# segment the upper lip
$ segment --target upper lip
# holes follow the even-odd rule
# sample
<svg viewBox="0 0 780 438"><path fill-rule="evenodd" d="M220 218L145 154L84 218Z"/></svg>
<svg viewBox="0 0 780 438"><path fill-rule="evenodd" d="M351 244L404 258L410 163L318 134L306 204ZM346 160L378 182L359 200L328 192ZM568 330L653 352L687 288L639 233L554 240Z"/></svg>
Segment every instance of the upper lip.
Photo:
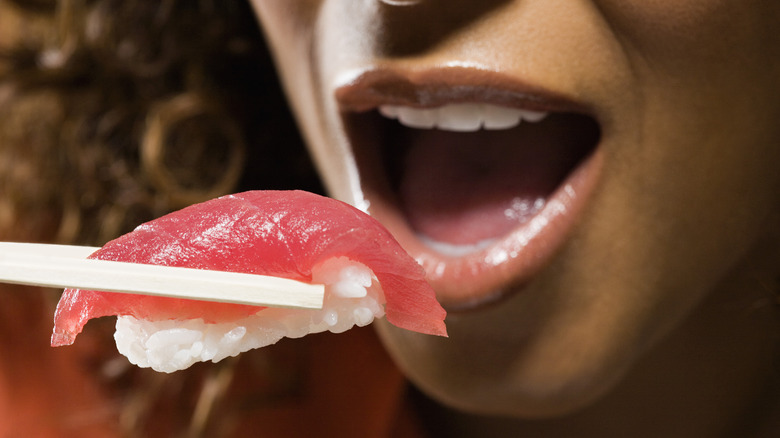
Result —
<svg viewBox="0 0 780 438"><path fill-rule="evenodd" d="M428 276L442 303L449 311L472 308L505 297L509 289L527 281L550 261L580 214L583 200L593 189L600 169L601 155L598 147L548 199L548 203L538 214L538 221L530 221L486 248L463 256L446 256L435 252L422 243L408 226L402 214L396 206L387 184L380 179L378 169L366 168L376 164L376 157L367 159L358 141L351 135L352 148L360 167L362 190L370 204L369 212L383 222L399 241L426 269ZM430 69L403 69L379 68L362 71L340 84L335 91L336 100L344 116L346 128L350 131L350 114L370 111L381 105L397 105L426 108L461 102L478 102L546 112L584 114L597 119L593 108L567 95L517 80L513 77L494 71L464 67L443 67Z"/></svg>
<svg viewBox="0 0 780 438"><path fill-rule="evenodd" d="M510 76L490 70L468 67L441 67L430 69L401 69L379 68L362 71L337 85L335 96L341 110L347 112L359 112L373 109L380 105L387 104L420 107L434 107L450 103L467 102L479 102L538 111L583 113L595 116L593 108L569 96L538 86L524 82Z"/></svg>

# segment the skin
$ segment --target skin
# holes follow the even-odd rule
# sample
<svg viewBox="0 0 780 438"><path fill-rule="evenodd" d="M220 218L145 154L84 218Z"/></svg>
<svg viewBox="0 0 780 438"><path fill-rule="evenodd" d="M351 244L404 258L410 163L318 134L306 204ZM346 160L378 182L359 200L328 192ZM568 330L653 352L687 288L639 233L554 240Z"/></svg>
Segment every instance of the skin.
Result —
<svg viewBox="0 0 780 438"><path fill-rule="evenodd" d="M510 274L500 287L519 291L494 304L448 315L449 338L429 337L381 324L380 333L388 349L412 381L445 407L430 419L451 425L451 434L488 436L514 430L526 433L587 436L728 436L736 431L759 436L773 431L772 418L780 414L776 384L780 306L776 304L780 213L780 130L776 121L780 115L780 35L773 29L780 20L780 3L756 0L620 1L508 1L424 0L412 6L390 6L378 1L330 0L255 0L255 7L275 56L293 108L331 194L362 207L392 225L376 194L362 186L334 94L344 77L355 70L381 66L418 71L457 63L496 72L551 90L587 106L601 128L599 176L582 212L563 245L531 279L518 284Z"/></svg>

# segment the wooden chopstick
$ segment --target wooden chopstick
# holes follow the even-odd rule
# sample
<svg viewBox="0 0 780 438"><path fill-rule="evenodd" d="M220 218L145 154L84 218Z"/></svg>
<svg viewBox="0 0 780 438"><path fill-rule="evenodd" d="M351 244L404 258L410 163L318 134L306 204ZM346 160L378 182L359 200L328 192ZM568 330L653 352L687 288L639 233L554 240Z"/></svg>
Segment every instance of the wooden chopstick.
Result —
<svg viewBox="0 0 780 438"><path fill-rule="evenodd" d="M98 249L94 247L8 242L0 242L0 282L49 287L57 287L169 297L273 307L322 309L325 286L282 278L250 274L89 259L85 258Z"/></svg>

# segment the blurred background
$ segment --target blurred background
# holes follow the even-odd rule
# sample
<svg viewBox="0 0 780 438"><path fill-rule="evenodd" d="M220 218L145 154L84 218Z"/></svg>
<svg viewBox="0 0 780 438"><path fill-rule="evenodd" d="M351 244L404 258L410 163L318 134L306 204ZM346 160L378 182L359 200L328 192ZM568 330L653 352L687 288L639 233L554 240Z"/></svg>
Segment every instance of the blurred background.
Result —
<svg viewBox="0 0 780 438"><path fill-rule="evenodd" d="M100 245L142 223L183 206L232 192L253 189L301 189L323 192L287 108L254 16L245 1L201 0L128 1L124 0L0 0L0 240ZM315 335L253 351L217 364L198 364L185 371L169 375L134 367L116 352L112 337L114 318L91 321L73 347L49 348L53 311L61 291L0 284L0 437L138 437L305 436L315 426L325 436L372 436L370 430L386 429L394 422L392 406L403 380L378 345L370 329L354 330L345 335ZM361 410L368 413L362 419L353 419Z"/></svg>

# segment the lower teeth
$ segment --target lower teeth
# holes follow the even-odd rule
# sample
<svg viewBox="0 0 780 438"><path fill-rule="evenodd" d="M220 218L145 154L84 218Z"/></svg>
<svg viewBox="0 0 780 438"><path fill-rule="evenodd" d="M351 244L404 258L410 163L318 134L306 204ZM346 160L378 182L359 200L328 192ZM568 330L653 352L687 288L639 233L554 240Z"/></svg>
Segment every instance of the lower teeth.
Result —
<svg viewBox="0 0 780 438"><path fill-rule="evenodd" d="M453 244L444 242L440 242L423 235L418 235L418 239L426 246L443 255L454 257L459 257L471 254L485 249L497 240L495 239L486 239L473 244Z"/></svg>

